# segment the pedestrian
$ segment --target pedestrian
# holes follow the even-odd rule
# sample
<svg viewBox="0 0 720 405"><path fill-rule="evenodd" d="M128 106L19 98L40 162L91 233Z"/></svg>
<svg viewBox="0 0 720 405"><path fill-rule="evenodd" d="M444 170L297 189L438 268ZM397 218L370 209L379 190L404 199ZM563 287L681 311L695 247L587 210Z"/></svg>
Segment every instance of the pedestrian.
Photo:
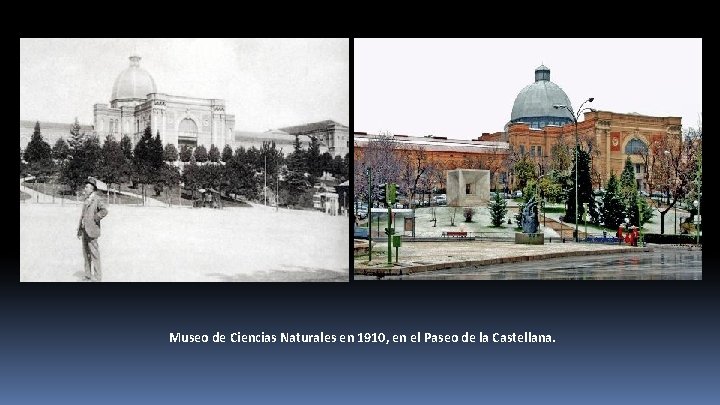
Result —
<svg viewBox="0 0 720 405"><path fill-rule="evenodd" d="M88 177L85 183L83 191L85 198L77 232L77 237L82 240L84 262L85 268L84 280L95 281L101 281L102 277L101 264L98 242L97 240L100 235L100 222L108 213L107 208L101 197L96 194L97 186L97 180L93 177ZM94 267L94 274L92 270Z"/></svg>

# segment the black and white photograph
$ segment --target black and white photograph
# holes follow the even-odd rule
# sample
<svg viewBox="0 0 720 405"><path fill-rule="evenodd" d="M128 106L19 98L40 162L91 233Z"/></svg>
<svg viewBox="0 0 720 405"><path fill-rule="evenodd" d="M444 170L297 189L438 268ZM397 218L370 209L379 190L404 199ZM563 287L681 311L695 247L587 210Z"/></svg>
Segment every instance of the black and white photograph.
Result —
<svg viewBox="0 0 720 405"><path fill-rule="evenodd" d="M20 282L310 282L349 281L350 166L349 103L349 38L278 39L182 38L164 39L20 38Z"/></svg>

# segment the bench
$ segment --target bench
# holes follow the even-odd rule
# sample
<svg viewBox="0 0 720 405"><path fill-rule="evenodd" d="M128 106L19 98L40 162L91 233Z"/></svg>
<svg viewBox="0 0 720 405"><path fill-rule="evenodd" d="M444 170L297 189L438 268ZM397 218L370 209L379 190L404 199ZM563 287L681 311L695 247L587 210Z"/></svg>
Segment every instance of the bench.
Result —
<svg viewBox="0 0 720 405"><path fill-rule="evenodd" d="M461 238L467 237L467 232L463 231L449 231L447 232L443 232L442 235L444 237L463 237Z"/></svg>

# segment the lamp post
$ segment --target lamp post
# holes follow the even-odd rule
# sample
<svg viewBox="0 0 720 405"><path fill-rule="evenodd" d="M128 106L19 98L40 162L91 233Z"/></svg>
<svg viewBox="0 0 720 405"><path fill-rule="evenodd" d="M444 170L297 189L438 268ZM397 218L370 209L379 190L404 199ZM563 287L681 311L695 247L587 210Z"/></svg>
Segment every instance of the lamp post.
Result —
<svg viewBox="0 0 720 405"><path fill-rule="evenodd" d="M564 108L569 111L571 115L574 122L575 128L575 198L575 228L574 235L575 242L578 242L578 172L578 150L579 146L578 135L578 120L579 114L583 111L582 106L587 102L591 102L595 99L591 97L582 103L576 113L574 113L570 106L566 105L557 104L552 106L556 109Z"/></svg>
<svg viewBox="0 0 720 405"><path fill-rule="evenodd" d="M371 168L367 166L366 171L367 181L368 203L368 212L367 216L368 220L368 242L369 262L373 261L372 260L372 185Z"/></svg>

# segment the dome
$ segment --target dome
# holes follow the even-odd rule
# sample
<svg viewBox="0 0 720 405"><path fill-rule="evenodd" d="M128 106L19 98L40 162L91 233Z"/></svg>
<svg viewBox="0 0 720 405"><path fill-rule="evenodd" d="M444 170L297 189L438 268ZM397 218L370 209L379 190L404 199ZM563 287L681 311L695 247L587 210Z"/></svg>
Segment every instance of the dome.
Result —
<svg viewBox="0 0 720 405"><path fill-rule="evenodd" d="M517 96L512 109L510 122L524 122L529 124L534 128L541 128L549 124L562 125L569 122L573 122L573 115L565 108L554 108L553 105L562 105L567 106L572 110L572 106L565 92L557 85L550 81L550 69L542 65L535 70L535 82L523 88Z"/></svg>
<svg viewBox="0 0 720 405"><path fill-rule="evenodd" d="M148 94L157 92L156 85L151 75L146 71L138 66L141 57L134 55L129 58L131 62L129 67L122 72L115 81L112 92L111 102L118 100L138 99L145 100Z"/></svg>

